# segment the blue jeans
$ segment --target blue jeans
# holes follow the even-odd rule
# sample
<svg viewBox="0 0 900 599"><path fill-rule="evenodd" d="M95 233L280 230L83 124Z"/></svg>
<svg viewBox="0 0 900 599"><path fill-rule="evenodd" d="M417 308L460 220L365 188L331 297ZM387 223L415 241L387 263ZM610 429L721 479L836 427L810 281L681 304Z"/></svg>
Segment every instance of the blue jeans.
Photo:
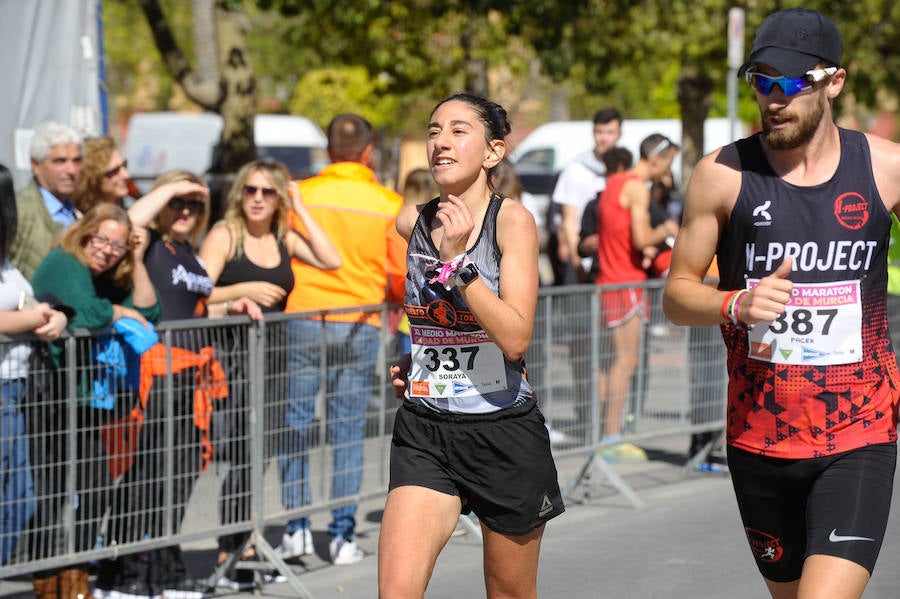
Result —
<svg viewBox="0 0 900 599"><path fill-rule="evenodd" d="M288 366L288 400L285 410L286 430L279 453L279 466L282 484L282 503L286 509L296 509L311 502L308 452L315 430L315 405L321 382L320 361L326 359L325 389L328 442L333 446L333 473L331 491L331 499L354 495L359 492L362 480L364 455L363 446L368 401L372 394L372 386L380 340L380 330L375 326L351 322L334 322L302 319L287 322ZM353 539L354 535L356 503L332 510L332 521L327 529L333 538ZM309 526L308 517L289 521L285 531L290 534ZM322 355L323 335L325 355Z"/></svg>
<svg viewBox="0 0 900 599"><path fill-rule="evenodd" d="M35 499L33 481L24 416L17 405L25 398L26 387L24 379L0 379L0 563L7 564L17 542L20 533L35 511Z"/></svg>

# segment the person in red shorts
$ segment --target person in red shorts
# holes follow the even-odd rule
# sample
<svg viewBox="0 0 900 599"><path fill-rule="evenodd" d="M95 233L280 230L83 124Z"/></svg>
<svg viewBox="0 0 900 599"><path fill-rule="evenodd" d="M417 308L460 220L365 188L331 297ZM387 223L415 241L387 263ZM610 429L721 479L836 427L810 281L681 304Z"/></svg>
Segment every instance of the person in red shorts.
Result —
<svg viewBox="0 0 900 599"><path fill-rule="evenodd" d="M598 386L601 413L603 417L601 441L613 444L601 450L602 457L610 461L646 461L646 455L642 449L630 443L621 442L624 410L631 379L637 367L645 305L642 287L620 287L621 283L638 283L647 279L647 274L642 264L645 248L653 247L677 232L677 224L670 220L654 228L650 226L649 205L651 199L648 183L658 180L668 171L679 147L659 133L647 137L641 143L639 161L629 170L611 175L598 201L598 239L597 256L600 266L596 282L613 288L601 290L602 325L611 329L613 359L607 370L601 374Z"/></svg>

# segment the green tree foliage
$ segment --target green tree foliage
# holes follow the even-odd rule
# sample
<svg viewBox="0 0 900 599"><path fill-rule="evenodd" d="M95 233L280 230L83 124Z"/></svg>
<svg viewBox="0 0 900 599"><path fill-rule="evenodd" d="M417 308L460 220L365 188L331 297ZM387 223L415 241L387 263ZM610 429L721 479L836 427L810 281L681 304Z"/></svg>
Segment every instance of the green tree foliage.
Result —
<svg viewBox="0 0 900 599"><path fill-rule="evenodd" d="M562 100L573 118L587 118L599 105L618 105L629 118L682 117L686 134L695 136L685 149L683 163L691 167L703 142L695 137L704 118L726 114L726 24L729 7L738 5L746 10L746 49L748 53L755 28L770 11L801 3L715 0L451 0L345 0L337 5L327 0L222 0L219 6L246 16L245 39L263 110L291 109L326 123L338 108L361 112L390 132L420 134L423 116L438 98L462 89L484 93L498 100L530 126L552 117L551 96ZM845 38L845 60L850 77L838 110L881 106L895 101L900 57L894 50L900 41L900 4L883 0L809 0L802 5L824 11L838 23ZM115 90L131 90L147 108L163 108L176 103L180 94L167 76L151 77L162 71L136 0L105 3L111 87ZM191 60L190 14L178 0L158 0L185 57ZM753 94L741 83L738 118L756 124L759 114Z"/></svg>
<svg viewBox="0 0 900 599"><path fill-rule="evenodd" d="M397 113L398 96L385 93L386 83L369 77L368 73L364 67L344 67L308 70L296 84L295 91L288 107L291 113L304 115L313 120L324 128L335 114L351 112L361 115L372 123L373 127L381 129L389 126L388 117Z"/></svg>

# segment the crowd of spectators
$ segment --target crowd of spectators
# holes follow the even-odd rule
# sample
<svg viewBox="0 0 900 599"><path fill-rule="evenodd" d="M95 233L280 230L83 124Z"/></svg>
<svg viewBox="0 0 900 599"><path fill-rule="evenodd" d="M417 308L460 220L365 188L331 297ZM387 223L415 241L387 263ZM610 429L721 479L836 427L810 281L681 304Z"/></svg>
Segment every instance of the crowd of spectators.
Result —
<svg viewBox="0 0 900 599"><path fill-rule="evenodd" d="M30 148L33 178L15 193L10 172L0 165L0 333L33 333L41 341L0 344L0 381L3 459L9 472L0 485L3 515L0 533L0 564L59 557L71 552L159 537L178 530L197 477L211 459L230 463L221 493L220 518L223 526L250 518L248 373L239 371L246 353L236 325L215 338L181 327L169 331L168 344L161 344L154 323L243 314L258 321L270 313L368 306L402 299L405 246L393 226L403 198L378 183L371 168L372 126L358 115L342 114L328 127L330 166L299 186L282 163L267 159L255 160L239 170L225 200L223 220L210 226L210 190L199 175L182 170L164 173L142 197L131 180L126 162L112 137L85 138L67 125L49 122L36 127ZM377 311L339 314L333 321L303 320L266 328L266 420L271 429L287 432L267 446L278 459L285 508L298 508L310 501L307 456L315 413L319 360L301 340L326 326L330 345L355 348L328 373L330 435L334 448L334 498L357 494L361 482L368 381L373 380L381 323ZM93 596L206 597L215 589L191 579L178 545L33 574L37 598L90 597L89 569L97 570ZM355 504L334 509L329 548L334 564L353 564L364 557L354 541ZM279 552L284 559L314 553L308 519L289 521ZM219 564L254 554L246 533L219 538ZM71 414L66 374L78 369L74 473L69 465ZM65 327L89 328L98 334L73 356L65 351ZM227 585L243 584L242 570L228 569L222 579ZM169 468L162 444L168 433L175 442ZM228 398L209 411L196 402L201 395L211 401ZM295 373L287 379L275 375L288 364ZM163 396L166 388L175 390L170 404Z"/></svg>

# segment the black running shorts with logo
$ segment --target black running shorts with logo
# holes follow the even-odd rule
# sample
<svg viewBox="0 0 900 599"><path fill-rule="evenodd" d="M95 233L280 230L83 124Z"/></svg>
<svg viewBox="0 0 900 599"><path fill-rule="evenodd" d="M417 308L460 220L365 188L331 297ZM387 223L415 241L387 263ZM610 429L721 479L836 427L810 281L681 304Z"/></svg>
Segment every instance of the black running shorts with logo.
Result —
<svg viewBox="0 0 900 599"><path fill-rule="evenodd" d="M810 555L830 555L853 561L872 572L882 544L889 514L897 455L896 443L866 446L826 457L802 459L785 459L762 456L728 446L727 452L729 468L747 538L759 569L764 577L775 582L788 582L800 579L805 558Z"/></svg>
<svg viewBox="0 0 900 599"><path fill-rule="evenodd" d="M462 498L464 512L473 511L489 529L506 535L520 536L528 533L564 511L556 470L543 417L535 402L486 414L463 414L439 412L405 401L396 413L390 461L390 489L411 485L424 487Z"/></svg>

